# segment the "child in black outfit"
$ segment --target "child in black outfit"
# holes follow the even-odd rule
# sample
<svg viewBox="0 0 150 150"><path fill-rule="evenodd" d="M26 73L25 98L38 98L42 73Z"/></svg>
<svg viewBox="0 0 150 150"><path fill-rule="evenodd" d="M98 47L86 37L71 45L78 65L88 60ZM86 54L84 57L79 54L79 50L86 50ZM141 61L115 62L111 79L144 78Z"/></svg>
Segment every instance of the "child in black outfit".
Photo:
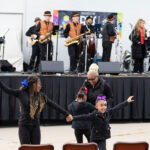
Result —
<svg viewBox="0 0 150 150"><path fill-rule="evenodd" d="M76 100L74 101L70 104L69 103L68 109L70 113L74 116L74 115L78 115L87 114L95 110L95 107L91 104L87 102L86 103L87 97L87 89L84 87L82 87L78 93ZM74 128L75 138L76 136L77 143L83 143L83 135L85 135L85 138L86 136L88 142L90 142L90 131L91 125L90 121L77 121L73 120L72 124L72 128Z"/></svg>
<svg viewBox="0 0 150 150"><path fill-rule="evenodd" d="M127 105L127 104L132 102L135 100L132 100L133 96L131 96L125 101L119 104L112 108L107 110L107 107L106 96L98 96L96 102L96 110L89 114L76 116L70 117L72 118L68 117L67 120L68 122L74 120L74 121L81 120L90 120L92 121L91 130L91 142L93 142L97 143L100 150L106 150L106 139L110 138L111 137L110 133L110 129L109 122L113 113L120 109L121 109Z"/></svg>
<svg viewBox="0 0 150 150"><path fill-rule="evenodd" d="M47 105L59 112L65 115L66 118L69 114L67 111L53 101L48 98L45 94L41 92L41 82L39 77L35 76L29 76L29 77L22 82L21 81L22 87L21 85L20 89L13 89L6 86L8 85L6 85L0 81L0 88L10 95L17 97L20 105L20 116L18 120L19 128L19 139L21 144L40 144L41 139L40 122L40 114L43 109L45 105Z"/></svg>

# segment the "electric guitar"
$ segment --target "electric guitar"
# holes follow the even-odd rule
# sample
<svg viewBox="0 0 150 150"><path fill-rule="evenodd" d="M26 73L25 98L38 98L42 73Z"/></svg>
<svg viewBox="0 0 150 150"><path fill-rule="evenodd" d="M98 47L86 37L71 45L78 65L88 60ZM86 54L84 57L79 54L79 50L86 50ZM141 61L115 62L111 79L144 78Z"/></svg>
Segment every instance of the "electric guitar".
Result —
<svg viewBox="0 0 150 150"><path fill-rule="evenodd" d="M27 37L28 44L31 46L32 46L39 40L35 38L38 36L34 35L36 37L34 38L33 38L30 36Z"/></svg>

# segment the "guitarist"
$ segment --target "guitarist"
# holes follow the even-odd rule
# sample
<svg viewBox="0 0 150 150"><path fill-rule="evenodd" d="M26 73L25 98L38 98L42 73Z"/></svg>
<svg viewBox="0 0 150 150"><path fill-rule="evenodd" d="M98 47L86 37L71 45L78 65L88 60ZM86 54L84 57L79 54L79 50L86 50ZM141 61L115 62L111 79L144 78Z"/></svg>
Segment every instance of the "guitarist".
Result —
<svg viewBox="0 0 150 150"><path fill-rule="evenodd" d="M79 22L79 14L77 13L73 13L72 16L72 22L66 25L66 27L64 31L64 37L68 39L67 40L71 42L73 37L74 39L75 37L80 35L81 33L81 29L82 25ZM73 74L78 73L76 72L77 70L77 64L79 60L80 51L79 46L80 45L74 44L70 44L72 45L68 46L68 51L70 59L70 73Z"/></svg>
<svg viewBox="0 0 150 150"><path fill-rule="evenodd" d="M102 60L104 62L109 62L110 60L112 45L112 44L114 41L116 34L116 32L114 28L114 18L113 14L110 14L109 16L108 14L107 21L104 25L102 33L102 45L103 49ZM118 32L117 32L118 35L120 33Z"/></svg>
<svg viewBox="0 0 150 150"><path fill-rule="evenodd" d="M46 36L48 34L50 34L49 38L48 36L47 38L48 40L45 40L47 41L41 44L39 44L40 46L40 59L43 60L47 60L52 61L53 51L53 47L51 39L51 35L50 33L55 34L54 27L53 23L50 21L51 17L52 16L50 11L45 11L44 14L44 19L45 20L41 21L40 22L36 28L36 30L35 31L38 38L39 39L43 40L46 39Z"/></svg>
<svg viewBox="0 0 150 150"><path fill-rule="evenodd" d="M32 55L31 56L29 65L28 70L30 72L32 72L33 70L33 68L35 72L36 71L38 71L38 67L40 60L40 52L39 43L37 42L33 45L32 46ZM35 25L34 23L34 26L30 27L26 33L26 36L30 37L31 39L35 39L36 37L35 33L35 29L39 23L41 19L38 17L36 17L34 21ZM35 59L37 56L36 64L35 64ZM34 67L34 63L35 65L35 69Z"/></svg>

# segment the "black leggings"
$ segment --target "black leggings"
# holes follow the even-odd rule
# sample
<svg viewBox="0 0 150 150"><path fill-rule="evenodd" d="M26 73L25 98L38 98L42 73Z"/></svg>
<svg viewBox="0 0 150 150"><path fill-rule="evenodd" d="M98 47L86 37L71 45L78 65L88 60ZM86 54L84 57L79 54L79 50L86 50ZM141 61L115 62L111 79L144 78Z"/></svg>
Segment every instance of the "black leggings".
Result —
<svg viewBox="0 0 150 150"><path fill-rule="evenodd" d="M77 143L83 143L83 135L85 135L85 137L86 137L88 142L90 142L90 131L91 133L90 129L75 129L74 132L76 137Z"/></svg>
<svg viewBox="0 0 150 150"><path fill-rule="evenodd" d="M99 150L106 150L106 140L101 140L97 141L91 141L97 143Z"/></svg>
<svg viewBox="0 0 150 150"><path fill-rule="evenodd" d="M140 58L142 59L134 59L135 63L134 61L134 70L133 70L136 74L137 72L142 73L144 71L143 66L144 58Z"/></svg>
<svg viewBox="0 0 150 150"><path fill-rule="evenodd" d="M33 126L31 125L19 125L19 134L20 144L40 144L41 139L40 126L38 125Z"/></svg>

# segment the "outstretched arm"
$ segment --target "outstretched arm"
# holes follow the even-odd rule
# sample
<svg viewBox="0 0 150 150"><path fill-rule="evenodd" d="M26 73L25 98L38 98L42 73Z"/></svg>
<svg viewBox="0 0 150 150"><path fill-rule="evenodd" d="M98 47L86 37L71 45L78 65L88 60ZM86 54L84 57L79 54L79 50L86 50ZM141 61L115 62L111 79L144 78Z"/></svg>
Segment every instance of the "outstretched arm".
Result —
<svg viewBox="0 0 150 150"><path fill-rule="evenodd" d="M130 103L134 101L133 99L132 101L133 96L130 96L127 100L121 103L120 103L107 111L111 114L111 115L115 112L123 108L129 104L127 103Z"/></svg>
<svg viewBox="0 0 150 150"><path fill-rule="evenodd" d="M8 87L3 83L0 81L0 88L3 90L7 93L17 97L20 95L21 91L22 90L17 89L13 89Z"/></svg>
<svg viewBox="0 0 150 150"><path fill-rule="evenodd" d="M53 101L46 97L46 104L51 107L53 108L57 111L63 114L63 116L64 114L66 118L69 114L69 112L68 112L63 108L59 105L57 104Z"/></svg>
<svg viewBox="0 0 150 150"><path fill-rule="evenodd" d="M68 117L67 118L67 122L69 122L73 120L77 120L75 121L81 120L86 121L90 121L94 120L96 114L94 113L96 112L93 112L89 114L85 114L76 116L72 116L72 115Z"/></svg>

